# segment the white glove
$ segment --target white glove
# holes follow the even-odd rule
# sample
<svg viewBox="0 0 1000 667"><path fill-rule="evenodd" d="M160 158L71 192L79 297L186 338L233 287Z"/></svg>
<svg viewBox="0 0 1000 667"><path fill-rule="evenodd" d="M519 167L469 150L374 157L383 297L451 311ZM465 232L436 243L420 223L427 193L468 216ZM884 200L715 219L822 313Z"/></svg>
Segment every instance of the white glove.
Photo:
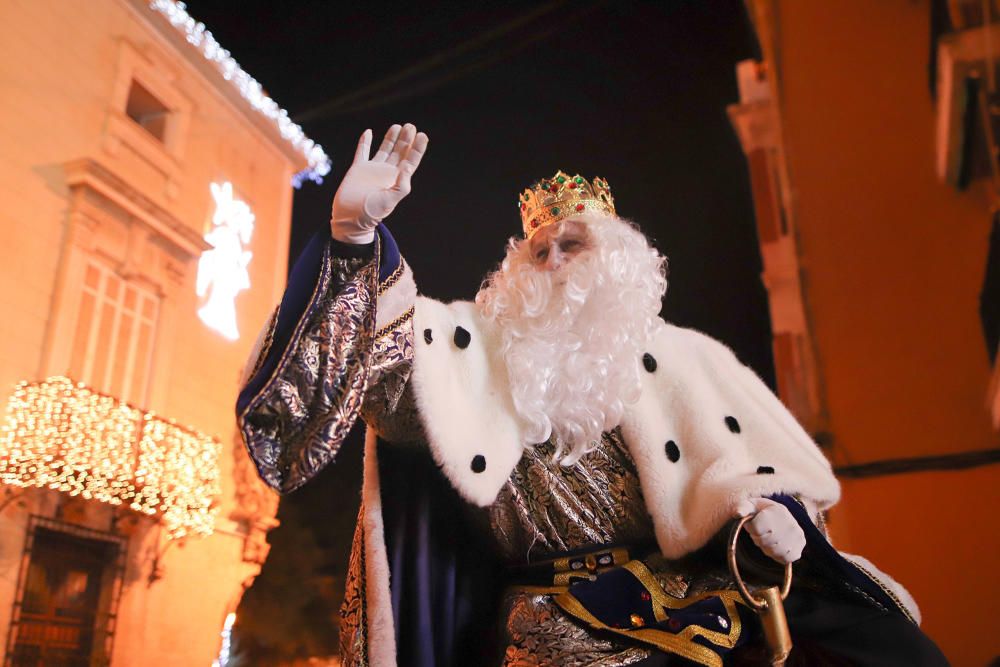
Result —
<svg viewBox="0 0 1000 667"><path fill-rule="evenodd" d="M429 139L425 133L417 133L414 125L408 124L402 127L397 124L389 128L382 143L374 157L369 159L372 134L370 128L361 135L352 164L342 180L333 201L331 221L331 233L338 241L355 244L369 243L373 240L375 227L387 216L411 190L411 178L426 151Z"/></svg>
<svg viewBox="0 0 1000 667"><path fill-rule="evenodd" d="M790 512L784 505L766 498L757 498L742 501L736 509L740 517L756 513L756 516L745 525L755 544L769 557L782 564L792 563L799 559L806 544L804 532Z"/></svg>

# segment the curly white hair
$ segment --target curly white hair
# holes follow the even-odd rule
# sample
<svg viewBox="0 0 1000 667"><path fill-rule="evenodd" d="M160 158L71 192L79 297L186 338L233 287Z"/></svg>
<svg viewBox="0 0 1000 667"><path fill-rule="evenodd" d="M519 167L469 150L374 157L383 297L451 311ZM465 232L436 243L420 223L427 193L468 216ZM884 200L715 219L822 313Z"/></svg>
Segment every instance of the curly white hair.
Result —
<svg viewBox="0 0 1000 667"><path fill-rule="evenodd" d="M512 238L500 267L487 277L475 299L485 319L496 322L502 332L502 353L507 366L514 405L525 426L526 447L552 438L556 447L555 456L563 465L572 465L599 443L602 433L619 425L626 406L639 399L641 357L659 322L658 316L666 289L666 258L656 251L634 224L613 216L589 212L573 218L585 222L592 241L590 247L557 271L543 271L532 261L527 240Z"/></svg>

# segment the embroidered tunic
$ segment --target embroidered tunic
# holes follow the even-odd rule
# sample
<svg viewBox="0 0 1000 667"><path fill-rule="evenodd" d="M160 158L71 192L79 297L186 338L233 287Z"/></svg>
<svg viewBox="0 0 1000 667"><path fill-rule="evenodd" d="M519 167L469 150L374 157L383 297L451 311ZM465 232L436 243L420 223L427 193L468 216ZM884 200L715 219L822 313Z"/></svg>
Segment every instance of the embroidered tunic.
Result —
<svg viewBox="0 0 1000 667"><path fill-rule="evenodd" d="M554 447L547 443L527 449L489 510L490 524L497 547L505 561L516 567L572 552L604 545L647 545L654 542L653 523L646 509L634 463L617 429L605 435L600 446L586 455L573 467L565 467L553 460ZM534 664L569 665L581 664L613 667L630 664L649 656L649 649L594 636L566 615L554 602L551 594L512 588L504 595L500 616L505 636L504 665Z"/></svg>

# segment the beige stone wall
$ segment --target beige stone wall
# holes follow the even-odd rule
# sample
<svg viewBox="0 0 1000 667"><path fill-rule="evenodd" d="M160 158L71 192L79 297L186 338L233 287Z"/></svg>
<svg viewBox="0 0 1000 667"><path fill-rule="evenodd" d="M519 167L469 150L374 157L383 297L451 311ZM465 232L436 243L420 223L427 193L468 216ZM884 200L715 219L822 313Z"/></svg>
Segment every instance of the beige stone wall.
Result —
<svg viewBox="0 0 1000 667"><path fill-rule="evenodd" d="M978 317L978 299L982 283L991 218L985 183L960 193L935 177L935 107L928 88L929 12L928 2L855 0L835 3L775 1L782 124L786 140L805 289L824 385L836 466L985 449L999 445L984 406L991 372ZM1000 499L1000 465L965 471L910 474L846 481L843 500L831 517L835 543L843 550L866 555L907 586L924 609L924 627L956 665L983 665L1000 653L990 622L1000 616L996 559L1000 537L990 512Z"/></svg>
<svg viewBox="0 0 1000 667"><path fill-rule="evenodd" d="M65 372L80 287L64 273L87 252L100 252L114 266L129 258L139 265L131 269L164 295L154 359L153 382L145 407L221 440L222 495L216 534L166 548L162 560L164 579L148 584L152 555L164 549L164 541L145 519L130 540L128 585L122 598L113 665L209 665L216 654L224 615L234 607L243 585L260 567L242 562L243 526L229 517L237 508L234 464L243 455L235 438L233 410L239 372L259 327L264 323L284 284L291 209L290 175L300 169L275 142L247 119L238 101L224 95L196 67L202 56L192 50L184 54L150 26L164 20L139 4L123 1L16 0L0 3L0 304L0 391L4 401L13 383ZM146 229L122 213L122 207L90 196L87 215L74 220L75 205L66 164L84 159L96 162L127 186L126 203L161 211L196 240L210 227L213 204L208 184L228 180L256 214L250 269L251 288L236 299L241 339L231 343L204 326L197 317L196 258L152 237L143 237L138 252L133 229ZM50 492L26 493L24 508L12 502L0 514L0 631L6 634L28 513L53 513L61 500ZM139 77L182 111L180 129L166 151L121 113L130 76ZM93 519L107 530L106 517Z"/></svg>

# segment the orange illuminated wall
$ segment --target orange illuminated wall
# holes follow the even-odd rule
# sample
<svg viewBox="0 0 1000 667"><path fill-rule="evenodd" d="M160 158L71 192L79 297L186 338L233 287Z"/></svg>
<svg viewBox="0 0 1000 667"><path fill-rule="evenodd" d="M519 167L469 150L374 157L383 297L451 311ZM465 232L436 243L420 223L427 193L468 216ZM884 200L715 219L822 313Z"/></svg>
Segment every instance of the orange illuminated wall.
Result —
<svg viewBox="0 0 1000 667"><path fill-rule="evenodd" d="M985 402L991 371L977 315L990 227L990 202L983 183L961 193L935 178L935 107L928 87L929 2L852 0L836 3L772 1L781 119L795 208L799 259L804 272L804 293L820 369L835 466L992 449L1000 440L991 428ZM1000 464L958 471L911 473L844 480L844 498L830 518L837 547L867 556L909 588L923 608L924 627L956 665L984 665L1000 654L1000 635L993 626L1000 613L1000 577L996 574L1000 535L993 509L1000 504Z"/></svg>

